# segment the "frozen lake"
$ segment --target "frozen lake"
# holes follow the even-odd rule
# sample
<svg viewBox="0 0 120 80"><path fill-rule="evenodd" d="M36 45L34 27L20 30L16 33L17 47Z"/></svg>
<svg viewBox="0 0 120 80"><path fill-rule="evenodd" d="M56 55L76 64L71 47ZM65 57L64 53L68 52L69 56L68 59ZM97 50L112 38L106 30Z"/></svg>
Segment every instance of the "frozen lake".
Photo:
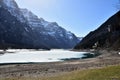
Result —
<svg viewBox="0 0 120 80"><path fill-rule="evenodd" d="M0 57L0 64L7 63L32 63L47 62L55 62L64 61L66 59L78 59L83 57L86 52L77 52L66 50L55 50L45 51L37 50L39 51L35 50L17 50L9 49L11 50L6 50L8 51L4 54L1 54Z"/></svg>

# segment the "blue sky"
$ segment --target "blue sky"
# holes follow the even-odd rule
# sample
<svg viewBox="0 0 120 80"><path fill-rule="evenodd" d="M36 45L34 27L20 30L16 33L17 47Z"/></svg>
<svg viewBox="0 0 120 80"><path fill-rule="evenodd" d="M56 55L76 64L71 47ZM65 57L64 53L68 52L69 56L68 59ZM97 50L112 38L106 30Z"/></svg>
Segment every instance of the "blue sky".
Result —
<svg viewBox="0 0 120 80"><path fill-rule="evenodd" d="M35 14L39 17L41 17L50 22L56 22L61 26L66 29L74 33L78 36L84 36L88 34L91 31L95 30L97 28L111 16L117 12L116 6L118 2L118 0L15 0L21 8L26 8L33 12Z"/></svg>

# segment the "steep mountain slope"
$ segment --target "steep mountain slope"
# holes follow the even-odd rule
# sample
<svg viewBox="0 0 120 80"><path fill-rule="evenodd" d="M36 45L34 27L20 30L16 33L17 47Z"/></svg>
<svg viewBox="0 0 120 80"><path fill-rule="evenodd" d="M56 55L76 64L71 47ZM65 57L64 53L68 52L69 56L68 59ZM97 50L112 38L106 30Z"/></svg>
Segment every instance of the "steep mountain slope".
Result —
<svg viewBox="0 0 120 80"><path fill-rule="evenodd" d="M120 11L118 12L110 18L103 24L97 29L96 30L91 32L84 38L83 39L75 48L76 49L82 49L93 48L97 48L112 49L120 49Z"/></svg>
<svg viewBox="0 0 120 80"><path fill-rule="evenodd" d="M1 7L2 6L11 13L11 15L15 16L17 19L17 20L21 20L20 21L25 23L26 22L25 19L22 14L17 4L14 0L0 0L1 5L0 3Z"/></svg>
<svg viewBox="0 0 120 80"><path fill-rule="evenodd" d="M55 22L50 22L46 21L42 18L39 18L34 14L30 11L29 11L26 9L21 9L21 11L26 19L29 25L32 29L37 34L41 36L43 40L43 42L48 44L50 48L73 48L79 41L79 40L74 34L70 32L65 30L65 29L61 27Z"/></svg>
<svg viewBox="0 0 120 80"><path fill-rule="evenodd" d="M9 8L8 3L7 4L4 0L0 0L0 48L43 48L48 49L48 47L39 41L36 36L32 30L26 23L24 16L18 14L20 13L17 12L20 12L16 5L14 6L16 10L13 10L13 8ZM14 1L12 0L11 0L9 1ZM21 20L24 19L23 21ZM6 0L8 1L10 0Z"/></svg>
<svg viewBox="0 0 120 80"><path fill-rule="evenodd" d="M63 28L59 26L56 22L48 22L41 18L39 18L31 12L26 9L20 9L14 0L0 0L0 42L1 48L5 47L6 48L10 47L15 48L43 48L47 49L56 48L73 48L79 41L77 37L72 33L67 31Z"/></svg>
<svg viewBox="0 0 120 80"><path fill-rule="evenodd" d="M30 35L28 35L27 31L24 29L28 27L24 24L21 24L15 17L10 14L10 12L9 12L5 9L2 7L0 7L0 44L1 44L0 46L2 47L1 45L4 45L4 47L7 47L9 45L11 47L20 47L27 46L25 47L30 46L26 44L29 43L33 43L33 41L32 40L28 40L30 39ZM23 27L24 26L26 27Z"/></svg>

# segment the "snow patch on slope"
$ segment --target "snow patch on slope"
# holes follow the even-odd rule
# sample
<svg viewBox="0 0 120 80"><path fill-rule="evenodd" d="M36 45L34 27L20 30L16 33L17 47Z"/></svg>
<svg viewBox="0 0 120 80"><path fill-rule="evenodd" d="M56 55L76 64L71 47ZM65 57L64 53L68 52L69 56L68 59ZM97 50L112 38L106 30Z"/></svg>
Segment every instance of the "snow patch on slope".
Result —
<svg viewBox="0 0 120 80"><path fill-rule="evenodd" d="M2 0L3 2L3 4L1 4L5 7L3 8L6 8L11 14L12 15L14 16L18 18L16 19L23 23L27 22L25 20L25 19L22 14L17 4L14 0Z"/></svg>
<svg viewBox="0 0 120 80"><path fill-rule="evenodd" d="M40 18L41 24L45 26L43 27L45 27L50 23L46 21L42 18Z"/></svg>
<svg viewBox="0 0 120 80"><path fill-rule="evenodd" d="M27 19L27 21L29 25L32 29L33 30L36 32L40 33L40 35L52 37L53 39L60 40L60 39L68 43L72 44L73 43L74 44L78 42L79 42L79 38L78 40L77 38L74 34L69 31L66 30L60 26L55 22L49 22L45 20L42 18L40 18L30 11L26 9L21 9L21 11L26 19ZM60 42L59 40L58 42Z"/></svg>
<svg viewBox="0 0 120 80"><path fill-rule="evenodd" d="M68 34L69 39L73 39L73 34L69 31L67 31L67 36Z"/></svg>
<svg viewBox="0 0 120 80"><path fill-rule="evenodd" d="M7 7L11 8L15 8L17 7L13 4L15 4L14 1L15 0L3 0L4 2L5 4L6 2Z"/></svg>

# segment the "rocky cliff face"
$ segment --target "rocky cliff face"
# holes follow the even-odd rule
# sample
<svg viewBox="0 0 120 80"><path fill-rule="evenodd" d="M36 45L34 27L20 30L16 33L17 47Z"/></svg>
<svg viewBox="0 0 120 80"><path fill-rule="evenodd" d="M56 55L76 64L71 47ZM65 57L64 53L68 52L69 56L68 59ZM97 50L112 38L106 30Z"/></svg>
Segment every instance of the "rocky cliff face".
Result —
<svg viewBox="0 0 120 80"><path fill-rule="evenodd" d="M12 15L18 19L16 20L20 20L22 22L26 22L25 19L22 14L19 7L18 7L17 3L13 0L0 0L0 5L4 7L4 9L5 9L11 13L11 15Z"/></svg>
<svg viewBox="0 0 120 80"><path fill-rule="evenodd" d="M96 30L91 32L84 38L83 39L75 48L76 49L84 49L97 48L112 49L120 49L120 11L118 12L110 18L103 24L97 29Z"/></svg>
<svg viewBox="0 0 120 80"><path fill-rule="evenodd" d="M29 26L27 23L27 22L19 8L14 0L0 0L0 48L36 48L34 49L39 48L49 49L47 48L49 47L45 45L47 44L45 44L41 42L40 42L38 38L34 32Z"/></svg>
<svg viewBox="0 0 120 80"><path fill-rule="evenodd" d="M73 48L79 41L79 39L72 33L66 30L60 26L55 22L50 22L46 21L42 18L39 18L34 14L30 11L29 11L26 9L21 9L21 11L26 19L28 23L28 24L32 29L38 36L38 37L42 37L43 44L44 43L46 43L50 46L48 47L55 48Z"/></svg>
<svg viewBox="0 0 120 80"><path fill-rule="evenodd" d="M23 46L27 48L28 45L29 47L28 43L32 43L33 43L33 42L30 36L25 29L26 29L29 27L24 24L20 24L22 23L20 22L15 18L17 17L12 16L9 11L8 11L2 7L0 7L0 46L3 47L17 47L21 48ZM31 45L33 44L29 44Z"/></svg>
<svg viewBox="0 0 120 80"><path fill-rule="evenodd" d="M50 22L43 20L45 19L39 18L34 14L26 9L20 9L14 0L0 0L0 40L1 48L4 47L24 48L43 48L48 49L55 48L73 48L79 41L77 37L72 33L59 26L56 22Z"/></svg>

